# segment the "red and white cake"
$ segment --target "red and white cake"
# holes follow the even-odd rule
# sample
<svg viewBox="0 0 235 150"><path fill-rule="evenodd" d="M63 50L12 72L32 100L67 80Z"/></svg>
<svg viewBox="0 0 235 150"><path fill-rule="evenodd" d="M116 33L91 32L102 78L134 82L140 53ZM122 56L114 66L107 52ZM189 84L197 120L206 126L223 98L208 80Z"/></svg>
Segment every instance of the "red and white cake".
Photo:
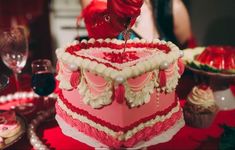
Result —
<svg viewBox="0 0 235 150"><path fill-rule="evenodd" d="M126 48L124 52L124 41L120 41L116 39L97 39L99 40L91 39L88 41L85 40L80 43L76 42L64 48L57 49L56 53L58 58L57 69L58 73L57 77L58 83L58 100L56 104L56 118L64 134L72 137L93 147L109 147L113 148L128 147L140 147L147 146L170 140L184 125L183 115L175 93L175 89L178 83L178 80L183 72L184 66L181 61L182 53L174 43L156 40L147 43L145 40L136 39L127 41Z"/></svg>

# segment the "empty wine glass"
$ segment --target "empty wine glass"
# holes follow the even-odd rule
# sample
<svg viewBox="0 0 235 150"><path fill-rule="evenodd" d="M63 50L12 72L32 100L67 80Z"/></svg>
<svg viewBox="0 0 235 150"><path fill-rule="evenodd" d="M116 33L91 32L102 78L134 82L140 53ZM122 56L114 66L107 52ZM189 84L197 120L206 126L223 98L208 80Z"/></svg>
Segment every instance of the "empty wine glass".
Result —
<svg viewBox="0 0 235 150"><path fill-rule="evenodd" d="M44 97L43 100L43 107L47 107L48 103L48 98L47 96L53 92L55 88L56 83L54 77L51 61L47 59L37 59L39 60L34 60L31 65L32 69L32 74L33 72L32 79L32 88L36 94L37 94Z"/></svg>
<svg viewBox="0 0 235 150"><path fill-rule="evenodd" d="M15 78L16 90L18 91L20 87L19 85L18 74L21 73L22 70L26 63L28 55L28 42L25 30L23 27L19 26L18 26L8 29L7 29L2 32L1 31L0 40L0 51L1 57L5 65L12 70Z"/></svg>
<svg viewBox="0 0 235 150"><path fill-rule="evenodd" d="M4 75L5 74L0 74L0 91L6 87L8 85L9 81L9 80L8 76Z"/></svg>

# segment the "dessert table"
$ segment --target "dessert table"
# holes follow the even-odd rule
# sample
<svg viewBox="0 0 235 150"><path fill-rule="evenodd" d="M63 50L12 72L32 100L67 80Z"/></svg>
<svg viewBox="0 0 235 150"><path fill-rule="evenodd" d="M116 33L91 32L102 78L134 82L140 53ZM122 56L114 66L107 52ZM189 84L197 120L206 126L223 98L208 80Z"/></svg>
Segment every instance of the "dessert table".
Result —
<svg viewBox="0 0 235 150"><path fill-rule="evenodd" d="M148 150L163 149L191 149L218 149L221 134L223 133L223 129L219 126L222 125L235 126L235 110L228 111L219 111L212 125L208 128L203 129L188 127L190 126L185 125L169 142L163 143L153 146L147 148ZM38 129L37 134L44 143L52 149L60 149L58 150L70 149L91 150L95 148L90 147L85 144L66 136L62 133L55 119L49 119L40 124ZM6 149L10 150L10 149L14 150L19 149L30 150L34 148L30 144L26 134L23 138L13 145ZM185 101L184 97L191 87L189 87L193 85L192 82L181 83L181 84L177 90L178 92L181 91L180 98L180 102L183 107ZM15 92L14 81L11 77L10 82L7 88L0 92L0 96L4 95ZM25 75L21 81L24 82L21 89L25 91L30 91L30 76ZM5 103L0 103L0 110L9 109L12 104L13 106L16 101ZM35 117L35 113L25 117L29 121ZM235 95L235 86L232 86L231 89ZM192 80L189 75L187 80ZM38 101L37 104L39 106Z"/></svg>

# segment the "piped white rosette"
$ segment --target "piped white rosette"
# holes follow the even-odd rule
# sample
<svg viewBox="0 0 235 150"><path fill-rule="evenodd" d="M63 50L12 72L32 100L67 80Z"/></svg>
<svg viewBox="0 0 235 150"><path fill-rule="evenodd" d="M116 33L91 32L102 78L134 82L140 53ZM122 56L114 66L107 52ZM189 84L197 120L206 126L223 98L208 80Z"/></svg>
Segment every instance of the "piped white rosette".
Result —
<svg viewBox="0 0 235 150"><path fill-rule="evenodd" d="M215 102L212 90L209 87L206 89L199 88L198 86L195 86L192 90L188 96L188 101L193 104L205 107L206 108L210 107L211 106L215 105Z"/></svg>
<svg viewBox="0 0 235 150"><path fill-rule="evenodd" d="M106 47L101 47L97 48L94 46L88 49L83 49L76 51L76 56L65 51L70 45L61 49L57 49L56 53L59 61L59 67L57 79L59 81L59 86L61 89L70 90L75 88L71 84L71 78L68 76L74 72L80 71L79 84L77 88L83 97L83 101L94 108L98 108L110 104L112 101L112 95L115 93L113 89L117 91L118 85L123 85L125 88L124 95L128 105L131 107L136 107L149 102L151 94L157 89L164 92L169 93L173 91L177 85L180 76L179 72L178 61L179 57L182 57L182 53L177 46L170 42L160 41L157 39L152 41L152 44L163 44L169 47L170 51L166 53L156 48L147 48L149 47L140 48L127 48L126 52L130 51L134 49L138 52L142 52L143 51L150 54L136 60L120 63L111 62L107 60L97 56L97 53L121 51ZM97 39L99 40L90 39L89 41L83 40L80 44L94 44L95 42L104 43L112 43L117 45L121 45L125 42L114 39ZM103 84L97 84L96 81L86 75L86 72L103 78ZM146 78L136 85L130 83L130 81L144 74L147 74ZM136 39L130 40L126 43L137 43L146 44L145 40ZM164 72L165 78L165 82L164 86L161 86L161 79L159 76L159 72ZM75 42L71 45L76 45L80 43Z"/></svg>

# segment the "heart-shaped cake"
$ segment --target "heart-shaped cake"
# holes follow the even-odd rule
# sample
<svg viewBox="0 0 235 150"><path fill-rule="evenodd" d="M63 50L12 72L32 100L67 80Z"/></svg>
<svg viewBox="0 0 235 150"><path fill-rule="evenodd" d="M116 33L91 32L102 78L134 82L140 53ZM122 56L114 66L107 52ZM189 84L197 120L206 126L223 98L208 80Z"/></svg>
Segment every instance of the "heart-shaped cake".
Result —
<svg viewBox="0 0 235 150"><path fill-rule="evenodd" d="M77 41L63 48L59 48L56 52L58 60L57 64L58 96L58 100L56 104L57 120L64 133L65 134L94 147L109 147L113 148L130 147L135 147L140 145L141 141L145 141L145 146L147 146L170 140L172 137L184 124L182 112L176 97L175 90L179 79L184 69L184 65L180 59L183 55L176 45L170 42L161 41L156 39L150 42L138 39L128 40L126 46L124 41L113 39L97 40L91 39L88 41L84 40L80 43ZM163 134L166 138L163 140L158 140ZM83 135L90 138L89 140L84 139Z"/></svg>

